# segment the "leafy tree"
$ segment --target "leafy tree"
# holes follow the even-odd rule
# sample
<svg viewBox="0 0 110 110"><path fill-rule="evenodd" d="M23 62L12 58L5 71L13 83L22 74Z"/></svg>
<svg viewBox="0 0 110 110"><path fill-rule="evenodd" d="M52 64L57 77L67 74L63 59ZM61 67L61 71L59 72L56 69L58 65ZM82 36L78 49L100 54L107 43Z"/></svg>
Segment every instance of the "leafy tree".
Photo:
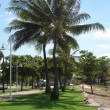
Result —
<svg viewBox="0 0 110 110"><path fill-rule="evenodd" d="M98 72L99 74L98 75L101 80L102 84L103 82L106 88L106 84L107 78L109 75L110 61L110 59L108 57L104 56L99 58L98 59Z"/></svg>
<svg viewBox="0 0 110 110"><path fill-rule="evenodd" d="M33 57L29 55L12 55L12 74L13 72L12 77L12 83L15 84L17 80L16 78L17 78L16 74L17 75L16 71L17 73L17 67L18 69L18 84L21 84L21 90L23 90L23 85L25 84L26 86L29 78L29 82L31 86L32 84L32 89L34 88L34 84L44 77L44 75L43 77L41 71L42 73L42 71L41 67L44 67L43 62L41 57L36 57L38 56ZM3 71L2 70L2 75L4 70L5 75L4 73L4 83L6 83L8 87L9 81L9 73L10 75L9 70L10 72L9 68L10 70L9 66L10 58L8 55L7 57L5 57L4 63L1 64L1 67ZM2 80L3 83L3 74L1 78ZM21 65L22 63L22 67Z"/></svg>
<svg viewBox="0 0 110 110"><path fill-rule="evenodd" d="M36 71L35 67L36 67L34 62L32 61L34 61L32 56L30 55L22 55L24 56L19 56L19 60L18 58L19 62L18 64L22 64L22 67L19 67L19 73L21 80L21 92L23 89L24 81L29 77L31 76L32 78L32 89L33 87L34 77L36 73Z"/></svg>
<svg viewBox="0 0 110 110"><path fill-rule="evenodd" d="M80 52L81 56L80 57L79 64L80 62L80 68L82 72L83 77L86 77L88 82L89 82L89 83L91 87L91 91L93 94L93 90L92 85L93 81L92 81L95 74L96 68L96 63L97 65L96 60L96 56L94 56L92 52L88 52L88 51L83 50L81 51Z"/></svg>
<svg viewBox="0 0 110 110"><path fill-rule="evenodd" d="M4 81L7 85L7 88L10 80L9 78L10 72L9 64L10 66L9 62L9 58L10 59L7 55L5 58L4 56L4 64L3 62L1 66L2 68L3 70L4 68Z"/></svg>

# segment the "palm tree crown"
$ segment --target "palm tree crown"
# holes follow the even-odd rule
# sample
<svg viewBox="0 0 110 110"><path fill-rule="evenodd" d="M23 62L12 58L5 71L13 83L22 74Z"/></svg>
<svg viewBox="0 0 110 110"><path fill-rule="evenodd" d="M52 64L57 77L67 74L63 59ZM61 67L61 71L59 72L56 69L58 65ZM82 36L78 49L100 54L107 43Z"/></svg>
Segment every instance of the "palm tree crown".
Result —
<svg viewBox="0 0 110 110"><path fill-rule="evenodd" d="M6 31L10 32L15 29L15 33L10 36L10 38L14 43L14 47L13 47L15 50L25 43L27 43L31 40L36 39L40 35L42 31L49 34L47 35L53 38L51 39L54 39L54 37L58 39L62 38L64 36L70 38L68 39L72 39L73 36L79 35L82 33L88 32L89 31L93 29L97 29L104 30L104 28L100 23L88 24L84 25L80 25L81 22L86 20L91 17L86 13L80 13L80 1L78 0L58 0L57 7L57 13L54 13L54 11L52 7L48 1L44 0L35 0L31 1L21 0L12 0L9 8L7 9L10 11L14 12L18 17L19 18L14 20L10 23L9 27L6 28ZM70 35L68 35L67 32L70 33L72 34Z"/></svg>

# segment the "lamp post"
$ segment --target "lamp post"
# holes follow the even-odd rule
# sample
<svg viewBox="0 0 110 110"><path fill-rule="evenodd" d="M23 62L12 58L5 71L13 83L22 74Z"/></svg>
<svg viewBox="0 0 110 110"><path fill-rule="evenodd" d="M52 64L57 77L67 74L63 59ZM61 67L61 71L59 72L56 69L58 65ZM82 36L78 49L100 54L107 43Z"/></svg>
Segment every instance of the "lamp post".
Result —
<svg viewBox="0 0 110 110"><path fill-rule="evenodd" d="M11 40L10 42L10 99L12 102L12 53L11 44Z"/></svg>
<svg viewBox="0 0 110 110"><path fill-rule="evenodd" d="M18 64L17 62L16 71L16 90L18 93Z"/></svg>
<svg viewBox="0 0 110 110"><path fill-rule="evenodd" d="M9 49L10 51L10 101L12 101L12 53L11 44L11 40L10 43L10 48L5 48L4 45L4 43L2 46L0 50L4 50ZM7 45L5 46L7 47Z"/></svg>
<svg viewBox="0 0 110 110"><path fill-rule="evenodd" d="M23 67L22 64L18 64L18 63L17 61L16 72L16 89L18 93L18 71L19 67Z"/></svg>

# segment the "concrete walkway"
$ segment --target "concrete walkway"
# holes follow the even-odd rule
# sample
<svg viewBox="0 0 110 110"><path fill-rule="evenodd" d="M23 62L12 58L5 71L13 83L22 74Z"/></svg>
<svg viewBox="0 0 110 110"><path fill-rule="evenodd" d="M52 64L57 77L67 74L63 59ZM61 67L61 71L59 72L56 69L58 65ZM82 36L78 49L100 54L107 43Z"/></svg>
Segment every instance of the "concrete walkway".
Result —
<svg viewBox="0 0 110 110"><path fill-rule="evenodd" d="M98 110L110 110L110 97L101 96L99 95L86 93L84 90L83 94L85 98L85 103L90 106L94 106L98 108ZM89 90L90 86L88 85L84 85L85 89L88 88ZM79 88L82 92L83 90L82 89L82 85L80 85ZM97 88L96 87L96 89L97 89Z"/></svg>
<svg viewBox="0 0 110 110"><path fill-rule="evenodd" d="M24 91L13 93L12 94L13 99L15 99L15 98L24 96L34 94L40 93L44 91L45 90L33 90L29 91ZM10 96L10 94L2 94L4 95L0 95L0 101L8 101Z"/></svg>

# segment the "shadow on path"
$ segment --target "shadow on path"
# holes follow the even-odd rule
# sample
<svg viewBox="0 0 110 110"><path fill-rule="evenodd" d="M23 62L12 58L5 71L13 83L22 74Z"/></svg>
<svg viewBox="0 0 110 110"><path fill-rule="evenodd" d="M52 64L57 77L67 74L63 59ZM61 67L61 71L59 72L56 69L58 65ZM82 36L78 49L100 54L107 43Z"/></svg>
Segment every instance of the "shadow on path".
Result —
<svg viewBox="0 0 110 110"><path fill-rule="evenodd" d="M88 106L84 105L84 103L82 99L81 101L78 97L79 94L80 96L80 92L78 91L74 92L68 91L65 92L61 92L61 95L60 100L56 101L52 101L49 99L49 95L47 95L43 93L39 94L35 94L22 97L16 98L18 99L11 101L13 102L8 101L4 103L0 103L0 106L3 107L7 106L8 107L12 107L12 108L11 110L16 110L16 109L13 108L16 105L17 107L17 110L20 110L21 110L20 107L27 107L27 110L28 110L28 107L31 107L31 109L43 110L43 109L47 110L51 109L56 110L80 110L75 108L79 108L84 107L86 108L83 110L89 110L86 107ZM94 109L89 109L92 110ZM25 110L24 108L23 110Z"/></svg>

